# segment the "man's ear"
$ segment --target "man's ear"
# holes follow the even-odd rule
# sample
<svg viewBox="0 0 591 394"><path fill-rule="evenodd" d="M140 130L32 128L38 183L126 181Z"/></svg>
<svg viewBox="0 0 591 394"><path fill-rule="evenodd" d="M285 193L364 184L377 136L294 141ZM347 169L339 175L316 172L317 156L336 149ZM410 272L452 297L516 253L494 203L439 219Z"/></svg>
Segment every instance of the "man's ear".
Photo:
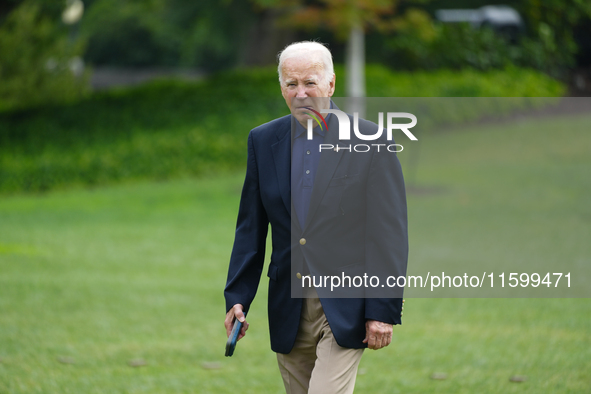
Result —
<svg viewBox="0 0 591 394"><path fill-rule="evenodd" d="M328 97L332 97L334 93L335 90L336 74L333 73L333 75L332 79L329 83L329 88Z"/></svg>

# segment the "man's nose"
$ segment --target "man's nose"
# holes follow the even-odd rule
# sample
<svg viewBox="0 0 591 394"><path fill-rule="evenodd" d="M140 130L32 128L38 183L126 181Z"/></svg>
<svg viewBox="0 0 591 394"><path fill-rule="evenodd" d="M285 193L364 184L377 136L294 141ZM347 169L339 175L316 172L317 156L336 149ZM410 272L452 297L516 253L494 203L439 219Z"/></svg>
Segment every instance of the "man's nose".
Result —
<svg viewBox="0 0 591 394"><path fill-rule="evenodd" d="M304 86L298 86L296 92L296 97L299 98L303 98L307 97L307 95L306 90Z"/></svg>

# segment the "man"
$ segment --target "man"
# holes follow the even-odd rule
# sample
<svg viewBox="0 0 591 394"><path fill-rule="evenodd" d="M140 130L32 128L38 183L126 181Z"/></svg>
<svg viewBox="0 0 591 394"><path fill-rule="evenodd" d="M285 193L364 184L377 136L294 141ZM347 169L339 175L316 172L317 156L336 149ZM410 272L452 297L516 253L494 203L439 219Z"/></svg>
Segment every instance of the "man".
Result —
<svg viewBox="0 0 591 394"><path fill-rule="evenodd" d="M330 51L320 43L301 42L289 45L280 53L278 70L282 94L292 114L253 129L249 135L247 171L241 198L234 243L225 291L227 313L225 325L229 336L235 317L245 323L239 338L244 336L248 327L245 316L255 295L263 268L268 225L271 224L273 248L268 272L269 282L268 308L272 351L276 352L280 370L287 393L353 393L357 369L364 348L379 349L391 344L394 324L400 324L402 299L358 296L336 299L324 288L302 288L300 279L330 272L355 275L374 270L383 264L395 274L405 274L407 254L406 202L401 170L395 154L387 152L358 154L346 152L320 150L320 144L338 146L338 119L334 113L326 117L328 128L315 125L312 136L306 133L312 113L336 107L331 101L336 81ZM375 129L378 125L359 120L361 130Z"/></svg>

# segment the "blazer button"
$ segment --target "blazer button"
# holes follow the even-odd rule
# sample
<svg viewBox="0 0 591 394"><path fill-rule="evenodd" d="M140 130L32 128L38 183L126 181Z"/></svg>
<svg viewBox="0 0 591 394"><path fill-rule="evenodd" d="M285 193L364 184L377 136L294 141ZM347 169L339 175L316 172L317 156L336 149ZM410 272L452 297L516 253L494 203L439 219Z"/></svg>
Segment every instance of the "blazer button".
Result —
<svg viewBox="0 0 591 394"><path fill-rule="evenodd" d="M299 271L296 275L297 278L300 279L302 278L301 272L300 274Z"/></svg>
<svg viewBox="0 0 591 394"><path fill-rule="evenodd" d="M305 238L301 238L299 242L300 242L301 245L305 245L306 244L306 240Z"/></svg>

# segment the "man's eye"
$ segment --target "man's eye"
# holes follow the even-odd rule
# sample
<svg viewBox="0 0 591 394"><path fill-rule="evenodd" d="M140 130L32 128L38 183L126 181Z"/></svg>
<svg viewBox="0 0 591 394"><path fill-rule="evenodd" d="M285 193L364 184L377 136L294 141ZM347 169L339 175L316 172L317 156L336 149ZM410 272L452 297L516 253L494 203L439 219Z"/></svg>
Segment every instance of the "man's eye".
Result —
<svg viewBox="0 0 591 394"><path fill-rule="evenodd" d="M311 85L315 85L315 82L309 82L306 84Z"/></svg>

